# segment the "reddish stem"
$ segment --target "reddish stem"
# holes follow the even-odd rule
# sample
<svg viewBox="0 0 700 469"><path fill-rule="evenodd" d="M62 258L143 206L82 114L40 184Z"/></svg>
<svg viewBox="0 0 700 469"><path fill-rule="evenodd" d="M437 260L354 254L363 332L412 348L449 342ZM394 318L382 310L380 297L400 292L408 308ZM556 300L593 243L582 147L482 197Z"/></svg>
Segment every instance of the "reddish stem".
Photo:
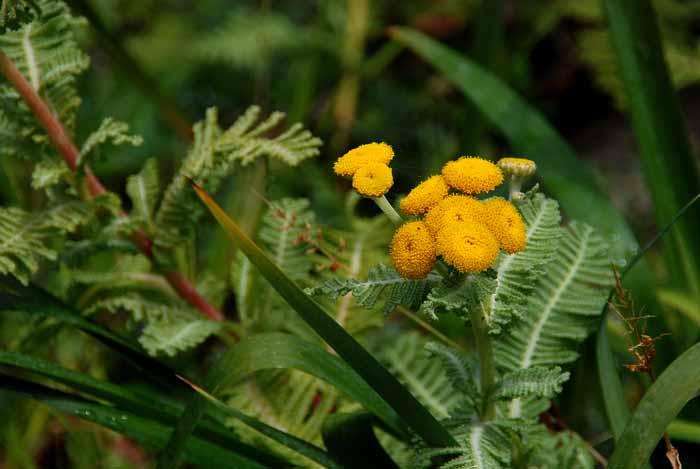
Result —
<svg viewBox="0 0 700 469"><path fill-rule="evenodd" d="M0 49L0 73L6 77L28 106L40 124L46 131L54 146L62 156L71 171L75 172L80 153L66 132L63 126L57 117L25 78L6 54ZM173 271L164 273L165 277L183 299L206 316L219 322L224 319L223 314L198 293L196 289L186 277L178 272ZM90 197L96 197L107 192L105 188L101 182L87 165L84 169L86 186ZM147 256L152 260L152 241L144 231L138 230L132 236L132 242ZM126 212L120 210L119 216L127 216Z"/></svg>

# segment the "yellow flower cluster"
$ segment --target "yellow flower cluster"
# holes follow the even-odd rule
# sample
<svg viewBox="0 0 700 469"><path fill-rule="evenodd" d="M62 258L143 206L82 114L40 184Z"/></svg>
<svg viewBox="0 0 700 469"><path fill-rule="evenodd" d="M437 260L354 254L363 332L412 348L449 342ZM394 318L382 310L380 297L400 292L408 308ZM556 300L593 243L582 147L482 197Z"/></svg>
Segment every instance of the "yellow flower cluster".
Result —
<svg viewBox="0 0 700 469"><path fill-rule="evenodd" d="M392 170L388 165L394 157L394 150L389 144L376 142L362 145L351 150L337 160L334 165L334 172L340 176L352 178L352 183L357 192L366 197L376 198L384 195L393 186L393 179Z"/></svg>
<svg viewBox="0 0 700 469"><path fill-rule="evenodd" d="M517 165L521 168L535 163L522 159L509 159L496 165L485 159L473 157L463 157L445 164L441 175L432 176L413 189L401 202L401 210L408 215L425 217L422 221L410 222L398 229L392 243L391 255L394 266L403 277L414 279L425 278L432 269L439 255L449 265L463 272L479 272L491 267L496 260L500 249L510 254L518 252L525 248L526 232L524 223L516 207L501 197L479 200L473 196L488 192L499 186L504 180L504 173L499 166L503 163L506 167L506 174L512 174L512 166Z"/></svg>

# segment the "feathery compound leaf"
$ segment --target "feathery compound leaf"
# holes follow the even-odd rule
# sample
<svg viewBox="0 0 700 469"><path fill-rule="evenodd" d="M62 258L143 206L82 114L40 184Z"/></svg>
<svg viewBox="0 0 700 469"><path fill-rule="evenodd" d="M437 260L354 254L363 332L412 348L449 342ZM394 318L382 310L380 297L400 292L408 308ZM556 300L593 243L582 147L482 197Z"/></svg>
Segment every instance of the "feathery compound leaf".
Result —
<svg viewBox="0 0 700 469"><path fill-rule="evenodd" d="M63 2L44 0L38 3L41 13L35 20L22 26L19 30L0 35L0 47L10 58L30 83L57 115L60 121L70 130L74 127L75 111L81 102L75 89L75 77L87 68L89 61L87 56L80 51L75 41L71 30L75 21L70 15L69 10ZM9 117L25 140L31 137L39 144L47 142L45 134L35 121L28 109L21 101L16 91L7 84L2 84L0 88L0 94L4 99L0 100L0 113L7 115L0 122L4 122ZM3 153L26 157L32 156L26 153L27 145L23 145L18 148L16 139L8 139L4 137L5 132L0 132L0 147Z"/></svg>
<svg viewBox="0 0 700 469"><path fill-rule="evenodd" d="M591 226L573 221L566 229L555 254L549 263L544 266L544 271L530 296L523 320L511 327L495 345L496 363L502 369L510 371L537 366L547 366L567 363L576 359L577 353L572 349L590 333L596 318L601 312L609 291L613 284L613 277L606 244ZM511 406L511 417L519 417L522 411L517 399Z"/></svg>
<svg viewBox="0 0 700 469"><path fill-rule="evenodd" d="M383 299L383 313L391 313L398 305L405 305L412 309L418 308L429 289L431 283L435 283L438 279L437 274L430 274L426 280L410 280L401 276L392 268L380 264L368 272L367 280L333 278L316 287L306 289L306 293L310 295L326 295L332 298L337 298L352 292L358 303L368 309L372 309Z"/></svg>
<svg viewBox="0 0 700 469"><path fill-rule="evenodd" d="M40 259L54 260L57 256L57 252L46 244L49 240L53 240L56 236L74 231L77 227L86 222L92 215L89 205L78 200L59 203L44 211L35 213L29 213L14 207L0 208L0 265L0 273L13 275L25 285L29 282L30 276L38 270Z"/></svg>
<svg viewBox="0 0 700 469"><path fill-rule="evenodd" d="M110 141L114 145L129 144L135 146L141 145L143 141L141 137L137 135L128 135L129 125L123 122L117 121L110 117L103 120L99 128L90 134L84 142L79 155L77 163L78 166L83 166L89 154L98 151L99 147Z"/></svg>
<svg viewBox="0 0 700 469"><path fill-rule="evenodd" d="M491 295L489 313L486 317L491 333L496 334L500 332L502 327L509 323L513 317L520 318L524 316L527 303L538 277L542 272L542 268L554 255L558 241L562 234L558 205L555 200L546 198L543 194L535 194L534 197L529 197L518 207L526 224L527 242L525 250L518 253L509 255L502 253L495 268L496 272L495 289Z"/></svg>
<svg viewBox="0 0 700 469"><path fill-rule="evenodd" d="M145 225L149 227L153 224L153 216L157 205L160 192L160 188L156 158L147 160L139 173L128 177L126 190L132 202L134 211L131 216L142 220Z"/></svg>
<svg viewBox="0 0 700 469"><path fill-rule="evenodd" d="M569 372L562 372L560 367L549 368L539 367L532 367L530 368L517 370L504 375L498 382L495 397L500 399L509 398L535 396L539 397L550 398L561 392L561 386L569 377Z"/></svg>
<svg viewBox="0 0 700 469"><path fill-rule="evenodd" d="M224 179L232 173L236 164L247 164L259 157L266 156L277 158L290 165L295 165L308 158L318 154L321 141L313 136L299 125L294 125L276 138L268 138L263 135L278 125L285 115L281 113L274 113L264 121L256 124L260 113L260 108L253 106L224 133L219 127L216 108L207 110L206 119L194 126L194 144L175 178L167 188L155 219L158 230L155 239L156 244L163 247L173 247L193 236L197 220L203 215L203 208L189 186L188 177L209 192L216 192Z"/></svg>
<svg viewBox="0 0 700 469"><path fill-rule="evenodd" d="M401 334L387 343L383 342L375 352L378 358L411 392L420 402L430 410L432 414L441 419L449 417L452 409L459 404L462 397L453 386L451 377L455 370L446 368L443 361L434 359L425 351L428 341L415 331L410 331Z"/></svg>
<svg viewBox="0 0 700 469"><path fill-rule="evenodd" d="M435 342L430 342L424 347L433 357L439 359L442 363L447 376L451 383L453 388L468 396L474 396L477 392L477 387L474 378L474 369L470 361L454 348Z"/></svg>
<svg viewBox="0 0 700 469"><path fill-rule="evenodd" d="M447 462L439 466L440 469L500 469L510 466L512 442L506 433L494 423L477 423L470 425L466 425L453 430L453 434L459 443L459 447L436 448L418 449L418 453L414 463L411 467L427 468L432 467L431 459L436 457L449 458Z"/></svg>
<svg viewBox="0 0 700 469"><path fill-rule="evenodd" d="M430 291L420 307L421 311L433 319L437 319L437 314L441 312L452 312L465 319L470 319L470 310L479 306L483 299L492 294L495 287L494 279L490 277L489 273L466 275L456 272Z"/></svg>
<svg viewBox="0 0 700 469"><path fill-rule="evenodd" d="M13 30L18 28L24 23L32 20L40 11L35 1L31 0L1 0L0 5L0 34L5 33L7 29Z"/></svg>

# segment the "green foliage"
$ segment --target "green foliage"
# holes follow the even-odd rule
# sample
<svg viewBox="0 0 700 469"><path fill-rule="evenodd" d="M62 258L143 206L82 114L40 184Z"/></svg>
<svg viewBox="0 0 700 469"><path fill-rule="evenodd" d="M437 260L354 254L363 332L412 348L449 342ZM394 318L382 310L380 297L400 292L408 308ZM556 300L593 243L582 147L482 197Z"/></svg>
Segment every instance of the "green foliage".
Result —
<svg viewBox="0 0 700 469"><path fill-rule="evenodd" d="M283 113L274 113L259 123L260 107L252 106L226 131L221 130L218 123L217 110L208 109L205 120L195 125L194 130L195 138L194 143L176 176L166 189L155 216L156 231L154 232L156 245L162 248L172 248L193 237L197 222L203 213L203 209L190 188L188 180L192 180L210 192L216 192L224 180L234 169L236 164L247 165L262 155L277 159L291 166L296 166L304 160L318 154L321 141L297 123L275 137L267 137L266 134L276 128L284 117Z"/></svg>
<svg viewBox="0 0 700 469"><path fill-rule="evenodd" d="M76 20L71 16L64 2L43 0L37 3L42 13L33 21L23 25L20 29L0 35L0 47L7 54L30 84L55 112L69 132L74 128L76 110L81 102L75 87L76 77L88 67L89 59L78 47L72 32ZM47 138L44 132L35 121L26 106L20 102L18 93L7 84L3 83L0 87L0 94L3 98L0 107L0 146L3 155L16 156L40 160L46 149Z"/></svg>
<svg viewBox="0 0 700 469"><path fill-rule="evenodd" d="M357 299L358 303L364 307L371 309L381 303L384 314L390 314L397 306L404 305L410 308L415 308L419 306L424 298L431 284L436 281L437 277L432 275L426 280L415 281L406 279L398 274L394 269L380 264L369 272L366 280L360 280L353 278L344 279L336 278L327 281L319 286L307 289L306 292L311 295L326 295L335 299L350 293Z"/></svg>
<svg viewBox="0 0 700 469"><path fill-rule="evenodd" d="M569 379L569 375L568 371L563 373L559 367L550 368L538 367L532 367L514 371L504 374L499 382L496 391L496 396L501 399L524 397L533 396L547 398L551 398L560 393L562 384Z"/></svg>
<svg viewBox="0 0 700 469"><path fill-rule="evenodd" d="M58 252L54 244L62 236L75 230L81 225L85 224L93 215L90 205L80 201L68 200L54 205L49 209L35 213L31 213L15 207L0 208L0 266L0 272L4 274L12 274L26 286L31 277L39 268L41 260L53 260L57 258Z"/></svg>
<svg viewBox="0 0 700 469"><path fill-rule="evenodd" d="M22 24L34 18L40 11L35 1L31 0L2 0L0 4L0 34L4 34L9 28L10 30L17 29Z"/></svg>
<svg viewBox="0 0 700 469"><path fill-rule="evenodd" d="M141 145L143 139L139 136L128 135L129 125L123 122L116 121L112 118L107 118L102 121L99 128L88 136L83 143L77 162L77 166L83 166L91 153L98 153L100 146L111 141L115 146L125 144L129 144L135 146ZM95 159L94 154L92 159Z"/></svg>
<svg viewBox="0 0 700 469"><path fill-rule="evenodd" d="M160 194L160 187L157 163L156 159L148 159L138 174L132 175L127 179L127 185L126 190L133 204L133 210L131 217L138 220L142 224L147 227L149 232L153 232L154 216Z"/></svg>

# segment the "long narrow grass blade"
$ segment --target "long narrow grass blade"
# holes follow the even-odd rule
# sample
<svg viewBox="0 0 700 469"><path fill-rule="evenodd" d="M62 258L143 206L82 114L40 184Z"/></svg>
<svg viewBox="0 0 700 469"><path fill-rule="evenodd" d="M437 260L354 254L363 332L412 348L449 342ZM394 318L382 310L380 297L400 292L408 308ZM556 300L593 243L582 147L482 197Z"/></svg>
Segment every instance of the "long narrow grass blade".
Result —
<svg viewBox="0 0 700 469"><path fill-rule="evenodd" d="M372 428L375 418L370 414L362 412L358 413L338 413L333 415L324 423L323 432L323 441L328 450L340 460L348 469L364 469L370 467L379 467L387 469L398 469L397 465L389 456L379 442Z"/></svg>
<svg viewBox="0 0 700 469"><path fill-rule="evenodd" d="M127 436L142 444L152 448L162 448L167 443L169 431L168 427L124 411L115 408L100 404L37 384L0 373L0 389L8 391L34 399L58 410L95 423ZM261 469L267 467L209 442L193 437L186 442L183 449L183 454L186 460L201 467L241 469Z"/></svg>
<svg viewBox="0 0 700 469"><path fill-rule="evenodd" d="M650 0L604 0L604 4L613 47L616 54L621 79L628 97L630 114L637 139L647 183L651 193L658 224L662 225L671 221L684 202L700 191L700 182L680 106L666 64L655 12ZM668 270L674 285L689 287L696 298L700 298L700 245L695 240L700 224L700 209L692 211L693 215L678 222L673 232L673 242L667 243L664 247Z"/></svg>
<svg viewBox="0 0 700 469"><path fill-rule="evenodd" d="M213 199L200 188L192 184L198 195L244 253L277 291L290 305L338 354L359 375L372 387L383 400L396 411L411 429L429 444L436 447L457 445L454 438L416 399L413 395L371 355L298 286L277 267L253 241L244 234L233 220L228 217Z"/></svg>
<svg viewBox="0 0 700 469"><path fill-rule="evenodd" d="M644 466L669 425L689 400L695 397L700 386L700 369L698 365L700 358L700 344L696 344L671 363L647 391L635 410L617 441L615 450L609 461L608 469L636 469Z"/></svg>
<svg viewBox="0 0 700 469"><path fill-rule="evenodd" d="M197 394L213 405L219 410L225 414L234 417L264 435L329 469L341 469L344 467L331 456L322 449L295 436L278 430L246 415L233 409L200 387L182 378Z"/></svg>

